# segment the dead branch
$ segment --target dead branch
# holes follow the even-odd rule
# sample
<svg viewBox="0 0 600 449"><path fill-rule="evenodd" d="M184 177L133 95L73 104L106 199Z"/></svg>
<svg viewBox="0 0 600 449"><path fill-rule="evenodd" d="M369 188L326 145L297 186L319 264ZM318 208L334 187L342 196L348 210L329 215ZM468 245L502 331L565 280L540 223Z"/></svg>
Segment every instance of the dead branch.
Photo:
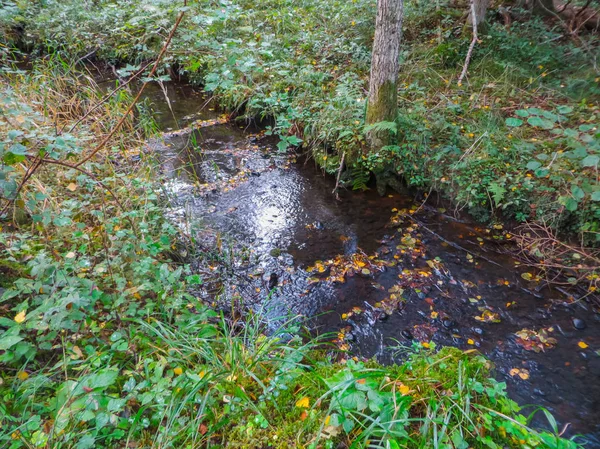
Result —
<svg viewBox="0 0 600 449"><path fill-rule="evenodd" d="M471 8L472 25L473 33L473 37L468 50L463 67L462 71L458 79L458 85L461 85L463 80L467 73L469 64L472 56L473 51L478 39L478 26L475 7L475 0L471 0L470 4Z"/></svg>

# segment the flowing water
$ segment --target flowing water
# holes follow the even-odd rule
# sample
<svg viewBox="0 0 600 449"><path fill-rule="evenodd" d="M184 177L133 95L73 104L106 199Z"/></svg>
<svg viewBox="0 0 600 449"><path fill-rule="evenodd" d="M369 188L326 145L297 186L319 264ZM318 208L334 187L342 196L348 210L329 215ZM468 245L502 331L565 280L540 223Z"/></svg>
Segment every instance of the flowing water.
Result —
<svg viewBox="0 0 600 449"><path fill-rule="evenodd" d="M355 356L374 357L387 364L399 360L397 346L424 343L479 350L494 362L496 379L506 382L510 396L522 405L534 403L548 408L558 419L561 427L570 423L564 435L584 434L590 446L600 447L600 354L600 315L589 302L572 300L563 293L526 279L527 268L508 255L512 246L501 229L487 229L442 209L433 199L407 218L403 211L418 209L422 202L407 194L394 193L381 198L374 191L356 192L340 191L339 200L332 193L336 180L324 175L309 162L297 162L292 155L278 153L272 139L264 137L255 129L224 122L202 95L186 86L171 84L162 89L153 85L147 94L165 138L149 141L147 150L158 155L167 181L164 186L171 199L169 215L196 243L199 248L218 248L226 263L213 266L223 280L204 293L210 301L217 297L242 302L246 307L263 308L273 321L289 312L309 317L314 333L334 332L334 342ZM195 121L194 132L184 128Z"/></svg>

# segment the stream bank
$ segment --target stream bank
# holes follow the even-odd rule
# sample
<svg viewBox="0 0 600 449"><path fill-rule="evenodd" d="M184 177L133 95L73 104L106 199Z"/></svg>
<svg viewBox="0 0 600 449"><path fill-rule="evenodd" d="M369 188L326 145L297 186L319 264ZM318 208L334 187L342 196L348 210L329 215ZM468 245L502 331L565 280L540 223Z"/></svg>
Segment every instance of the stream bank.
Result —
<svg viewBox="0 0 600 449"><path fill-rule="evenodd" d="M227 123L201 95L185 86L167 84L164 91L156 86L147 93L165 138L150 141L146 150L158 156L167 179L165 187L171 202L167 215L202 248L218 248L227 263L211 266L219 283L209 283L202 293L207 301L243 302L243 306L264 309L273 320L291 313L309 317L314 333L335 333L335 343L350 354L391 363L401 359L400 345L449 345L482 352L495 364L497 379L507 382L510 395L521 405L533 403L547 407L565 427L565 435L584 434L590 446L600 446L600 355L600 318L593 306L546 287L542 289L534 274L511 257L506 248L506 233L501 229L487 229L431 206L420 208L411 196L394 193L381 198L376 192L341 192L339 201L331 194L335 183L309 163L297 163L293 155L278 153L273 141L252 127Z"/></svg>

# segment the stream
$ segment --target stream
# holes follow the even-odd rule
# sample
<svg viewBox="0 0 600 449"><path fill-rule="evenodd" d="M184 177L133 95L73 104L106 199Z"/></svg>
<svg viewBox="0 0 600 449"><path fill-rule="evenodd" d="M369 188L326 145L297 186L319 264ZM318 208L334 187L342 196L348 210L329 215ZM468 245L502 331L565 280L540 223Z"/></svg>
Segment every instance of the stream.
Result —
<svg viewBox="0 0 600 449"><path fill-rule="evenodd" d="M535 282L535 275L510 255L511 243L503 229L488 229L441 207L437 202L393 192L381 198L373 189L366 192L339 191L339 201L332 193L336 180L322 174L311 162L297 161L294 155L277 153L274 140L256 128L227 122L201 94L186 85L168 83L163 86L149 85L146 93L164 137L148 142L146 151L158 156L166 180L164 187L171 201L167 214L201 248L217 248L226 263L213 266L218 283L207 282L202 293L209 301L233 302L264 312L274 326L290 313L308 317L312 331L318 334L332 333L335 344L355 355L391 363L402 360L398 346L416 344L450 345L482 352L495 364L494 377L507 383L509 395L521 405L536 404L548 408L556 417L565 436L580 434L590 447L600 447L600 318L593 306ZM548 426L540 412L534 424Z"/></svg>

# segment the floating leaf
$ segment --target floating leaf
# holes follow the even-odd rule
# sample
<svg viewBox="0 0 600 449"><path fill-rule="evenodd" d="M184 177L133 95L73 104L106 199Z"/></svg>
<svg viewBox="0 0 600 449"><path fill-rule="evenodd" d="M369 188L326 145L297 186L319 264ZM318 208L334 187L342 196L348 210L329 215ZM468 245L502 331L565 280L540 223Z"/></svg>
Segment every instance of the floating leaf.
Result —
<svg viewBox="0 0 600 449"><path fill-rule="evenodd" d="M581 349L585 349L588 348L588 344L582 341L580 341L579 343L578 341L578 345Z"/></svg>
<svg viewBox="0 0 600 449"><path fill-rule="evenodd" d="M511 376L515 377L516 376L520 377L523 381L529 379L530 375L529 376L529 371L525 369L513 368L509 372Z"/></svg>

